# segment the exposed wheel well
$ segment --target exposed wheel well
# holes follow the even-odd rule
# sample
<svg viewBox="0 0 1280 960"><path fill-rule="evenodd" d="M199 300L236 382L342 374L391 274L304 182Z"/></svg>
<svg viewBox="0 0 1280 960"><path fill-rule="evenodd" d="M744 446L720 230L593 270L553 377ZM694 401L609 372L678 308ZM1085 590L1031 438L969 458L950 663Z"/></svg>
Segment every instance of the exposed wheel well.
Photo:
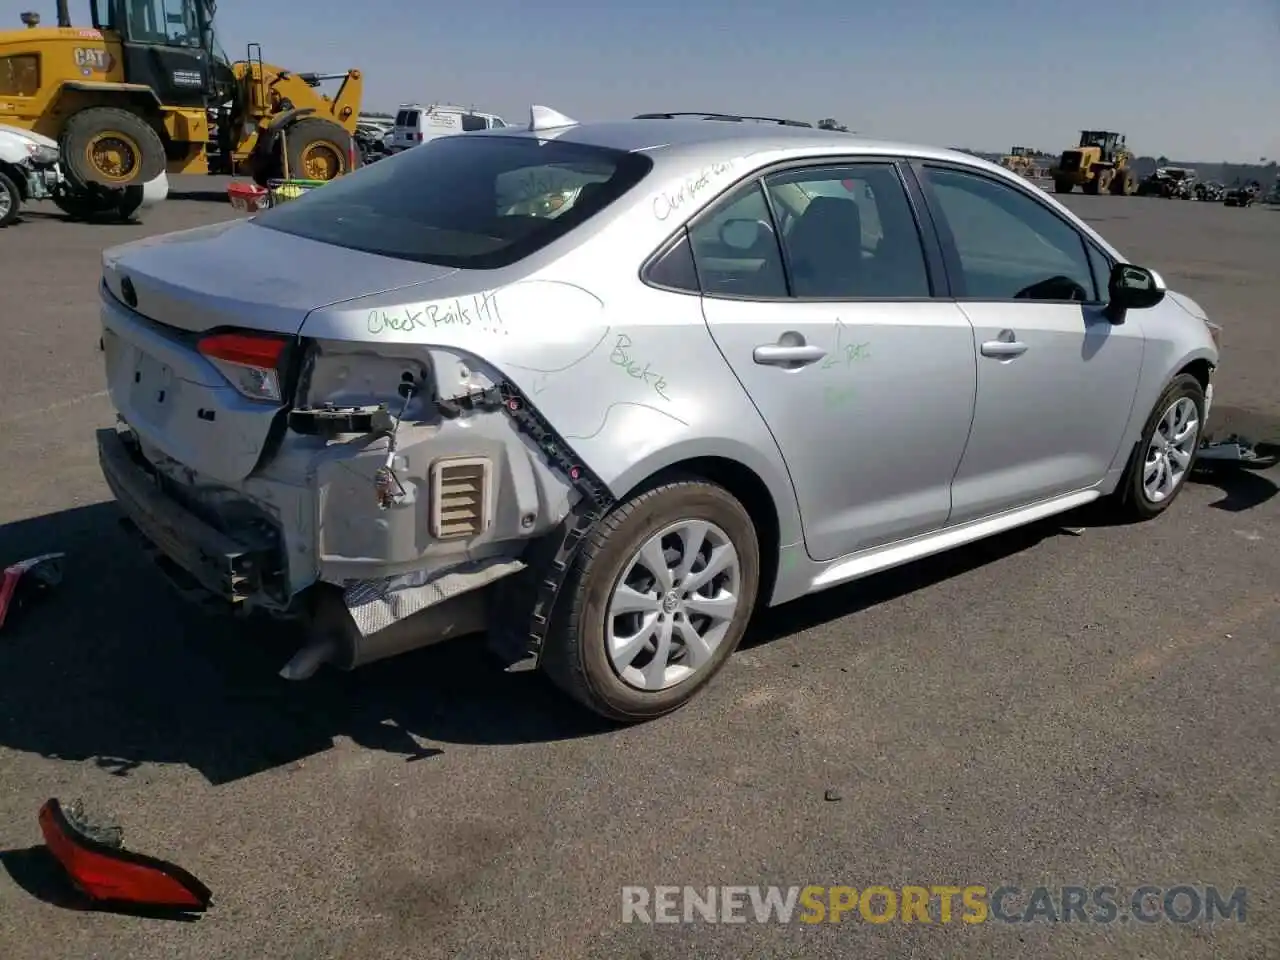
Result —
<svg viewBox="0 0 1280 960"><path fill-rule="evenodd" d="M1179 371L1179 375L1184 374L1189 374L1195 377L1202 387L1207 389L1209 385L1213 367L1207 360L1199 359L1188 364Z"/></svg>
<svg viewBox="0 0 1280 960"><path fill-rule="evenodd" d="M777 561L780 543L780 525L776 507L766 485L754 471L735 460L719 457L703 457L682 461L663 469L628 493L623 499L629 498L636 490L664 482L676 476L688 477L693 476L721 486L742 503L754 521L760 548L760 581L757 596L757 606L767 605L772 597L777 574Z"/></svg>
<svg viewBox="0 0 1280 960"><path fill-rule="evenodd" d="M0 159L0 172L4 172L13 182L24 200L28 199L28 186L26 175L17 167Z"/></svg>

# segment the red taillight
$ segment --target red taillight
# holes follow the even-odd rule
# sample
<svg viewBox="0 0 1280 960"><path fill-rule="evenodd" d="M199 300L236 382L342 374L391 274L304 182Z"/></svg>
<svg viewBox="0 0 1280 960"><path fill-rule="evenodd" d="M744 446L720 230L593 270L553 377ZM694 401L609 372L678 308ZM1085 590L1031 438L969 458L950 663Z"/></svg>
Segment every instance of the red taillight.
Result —
<svg viewBox="0 0 1280 960"><path fill-rule="evenodd" d="M199 352L213 363L241 394L251 399L278 403L282 401L280 368L284 351L289 341L280 337L242 333L223 333L203 337L197 345Z"/></svg>
<svg viewBox="0 0 1280 960"><path fill-rule="evenodd" d="M115 848L86 836L69 821L56 799L51 799L40 809L39 820L46 847L65 870L78 889L100 904L127 905L203 913L211 903L212 894L198 879L179 867L151 857Z"/></svg>
<svg viewBox="0 0 1280 960"><path fill-rule="evenodd" d="M286 340L281 338L239 333L226 333L209 336L199 340L198 350L208 358L246 365L264 367L276 367L287 344Z"/></svg>

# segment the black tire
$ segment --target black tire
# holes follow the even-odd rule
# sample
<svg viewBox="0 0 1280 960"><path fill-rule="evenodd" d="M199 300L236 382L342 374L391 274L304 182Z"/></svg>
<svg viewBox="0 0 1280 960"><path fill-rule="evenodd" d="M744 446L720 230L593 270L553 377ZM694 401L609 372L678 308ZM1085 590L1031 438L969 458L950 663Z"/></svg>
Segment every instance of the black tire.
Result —
<svg viewBox="0 0 1280 960"><path fill-rule="evenodd" d="M1140 521L1152 519L1167 510L1180 494L1195 467L1199 451L1199 440L1203 435L1204 427L1205 393L1199 381L1189 374L1181 374L1175 378L1161 394L1148 418L1140 440L1132 455L1115 498L1115 504L1124 519ZM1143 477L1147 451L1165 413L1180 399L1185 397L1192 400L1196 407L1199 427L1191 458L1178 484L1166 498L1157 502L1150 499L1144 490Z"/></svg>
<svg viewBox="0 0 1280 960"><path fill-rule="evenodd" d="M23 195L14 180L2 170L0 170L0 228L6 227L13 223L19 216L23 201Z"/></svg>
<svg viewBox="0 0 1280 960"><path fill-rule="evenodd" d="M96 186L81 188L68 186L56 191L52 197L53 203L72 220L96 220L108 215L115 215L120 203L117 191L109 191Z"/></svg>
<svg viewBox="0 0 1280 960"><path fill-rule="evenodd" d="M1082 188L1083 193L1087 195L1098 195L1099 191L1099 180L1096 175L1084 184Z"/></svg>
<svg viewBox="0 0 1280 960"><path fill-rule="evenodd" d="M65 124L59 141L68 178L80 185L97 184L111 188L145 184L165 172L167 164L165 148L159 134L146 120L126 110L112 107L90 107L76 113ZM118 174L110 175L91 159L90 152L95 143L114 138L120 149L120 155L127 158Z"/></svg>
<svg viewBox="0 0 1280 960"><path fill-rule="evenodd" d="M285 172L281 150L282 139L287 151L289 177L295 179L311 179L330 180L352 171L351 158L352 139L345 129L335 123L316 117L307 117L286 126L283 139L277 138L268 155L258 159L254 171L254 180L263 187L268 180L282 178ZM329 175L310 176L308 171L309 161L314 158L323 161Z"/></svg>
<svg viewBox="0 0 1280 960"><path fill-rule="evenodd" d="M1054 180L1054 192L1057 194L1068 194L1072 192L1074 187L1074 183L1068 180Z"/></svg>
<svg viewBox="0 0 1280 960"><path fill-rule="evenodd" d="M578 551L552 617L542 657L541 667L555 684L591 711L614 721L637 722L659 717L684 705L718 672L740 641L754 609L759 579L759 542L750 516L741 503L720 486L693 479L672 481L645 491L614 508L597 526ZM643 692L624 682L611 664L606 649L606 613L615 580L625 572L623 568L646 541L664 527L684 520L708 520L725 532L739 557L739 602L728 629L709 662L697 672L669 688L653 692Z"/></svg>
<svg viewBox="0 0 1280 960"><path fill-rule="evenodd" d="M123 195L117 207L116 212L122 221L129 221L135 218L135 215L142 205L145 195L143 186L134 186L125 188Z"/></svg>

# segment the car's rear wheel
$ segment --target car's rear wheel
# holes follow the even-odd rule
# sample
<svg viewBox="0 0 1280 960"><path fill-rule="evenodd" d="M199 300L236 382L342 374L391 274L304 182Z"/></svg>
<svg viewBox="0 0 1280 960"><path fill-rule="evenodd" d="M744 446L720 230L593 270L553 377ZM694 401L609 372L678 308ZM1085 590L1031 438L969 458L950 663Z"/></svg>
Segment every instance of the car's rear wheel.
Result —
<svg viewBox="0 0 1280 960"><path fill-rule="evenodd" d="M1175 378L1162 394L1150 415L1121 486L1119 503L1127 518L1139 520L1151 519L1167 510L1184 486L1197 458L1204 422L1205 394L1200 382L1188 373Z"/></svg>
<svg viewBox="0 0 1280 960"><path fill-rule="evenodd" d="M553 682L591 710L612 720L632 722L655 718L681 707L714 676L740 641L755 605L759 576L759 547L755 528L744 506L721 487L699 480L681 480L651 488L621 504L602 520L577 554L548 634L541 664Z"/></svg>

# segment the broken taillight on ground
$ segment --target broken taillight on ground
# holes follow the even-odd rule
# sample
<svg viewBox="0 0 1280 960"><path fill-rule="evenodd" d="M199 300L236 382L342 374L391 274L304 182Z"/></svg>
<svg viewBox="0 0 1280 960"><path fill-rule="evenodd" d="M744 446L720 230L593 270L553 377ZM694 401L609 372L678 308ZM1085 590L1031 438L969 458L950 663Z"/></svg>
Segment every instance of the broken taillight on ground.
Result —
<svg viewBox="0 0 1280 960"><path fill-rule="evenodd" d="M22 609L36 597L58 585L62 579L62 561L65 555L59 552L32 557L7 566L0 574L0 628L8 620L11 614Z"/></svg>
<svg viewBox="0 0 1280 960"><path fill-rule="evenodd" d="M64 811L58 800L50 798L40 810L39 820L46 847L66 872L77 889L99 906L193 913L204 912L212 902L212 894L206 886L182 868L155 858L125 850L119 828L93 826L87 822L78 802Z"/></svg>
<svg viewBox="0 0 1280 960"><path fill-rule="evenodd" d="M288 342L285 338L244 333L230 332L205 336L197 344L199 352L215 366L241 394L250 399L278 403L282 401L280 366Z"/></svg>

